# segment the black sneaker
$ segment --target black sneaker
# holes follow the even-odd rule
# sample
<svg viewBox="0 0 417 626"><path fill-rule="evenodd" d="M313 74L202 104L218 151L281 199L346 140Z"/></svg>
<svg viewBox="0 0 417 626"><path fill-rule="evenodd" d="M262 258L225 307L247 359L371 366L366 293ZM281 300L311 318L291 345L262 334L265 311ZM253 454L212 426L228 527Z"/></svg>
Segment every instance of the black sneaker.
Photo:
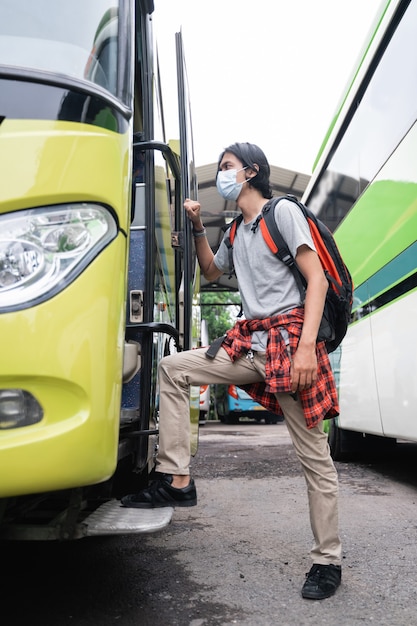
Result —
<svg viewBox="0 0 417 626"><path fill-rule="evenodd" d="M341 566L332 564L326 565L318 564L314 564L306 575L306 579L301 592L303 598L320 600L332 596L341 583Z"/></svg>
<svg viewBox="0 0 417 626"><path fill-rule="evenodd" d="M171 485L173 479L171 475L166 474L154 482L147 488L136 494L127 495L121 498L121 503L123 507L145 508L178 507L190 507L197 505L197 495L194 480L190 479L190 484L183 488L174 488Z"/></svg>

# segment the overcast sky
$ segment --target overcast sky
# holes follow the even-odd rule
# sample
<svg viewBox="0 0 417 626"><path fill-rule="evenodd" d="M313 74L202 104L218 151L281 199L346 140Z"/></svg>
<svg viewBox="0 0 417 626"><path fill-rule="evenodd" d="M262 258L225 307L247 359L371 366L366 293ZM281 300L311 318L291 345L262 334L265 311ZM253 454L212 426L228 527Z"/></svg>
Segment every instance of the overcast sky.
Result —
<svg viewBox="0 0 417 626"><path fill-rule="evenodd" d="M175 70L175 32L181 29L183 35L191 101L196 166L216 162L223 148L236 141L247 141L258 144L265 152L270 164L310 174L316 155L381 4L381 0L168 0L155 0L154 18L159 50L162 78L172 90L176 86L168 81Z"/></svg>

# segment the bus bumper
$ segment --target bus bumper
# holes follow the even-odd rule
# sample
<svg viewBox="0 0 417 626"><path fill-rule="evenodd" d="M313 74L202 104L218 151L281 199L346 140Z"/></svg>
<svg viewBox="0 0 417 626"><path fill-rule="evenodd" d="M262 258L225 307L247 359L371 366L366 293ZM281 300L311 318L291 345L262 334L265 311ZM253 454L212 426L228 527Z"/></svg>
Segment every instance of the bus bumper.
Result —
<svg viewBox="0 0 417 626"><path fill-rule="evenodd" d="M3 357L0 361L0 389L24 390L32 395L42 408L43 416L37 423L21 427L0 429L0 498L58 490L94 484L106 480L113 474L117 462L124 335L125 266L126 246L125 238L120 235L99 255L71 285L46 302L29 308L0 316L0 329Z"/></svg>

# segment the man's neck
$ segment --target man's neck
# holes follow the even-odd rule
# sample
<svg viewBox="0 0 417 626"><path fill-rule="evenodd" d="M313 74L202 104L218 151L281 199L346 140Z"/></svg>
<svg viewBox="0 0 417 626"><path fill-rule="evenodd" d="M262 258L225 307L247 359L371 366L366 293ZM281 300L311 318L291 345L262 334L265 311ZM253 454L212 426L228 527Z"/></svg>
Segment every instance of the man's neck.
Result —
<svg viewBox="0 0 417 626"><path fill-rule="evenodd" d="M269 201L265 198L256 190L250 189L247 193L243 194L239 199L238 205L242 213L244 223L250 222L256 218L261 212L263 207Z"/></svg>

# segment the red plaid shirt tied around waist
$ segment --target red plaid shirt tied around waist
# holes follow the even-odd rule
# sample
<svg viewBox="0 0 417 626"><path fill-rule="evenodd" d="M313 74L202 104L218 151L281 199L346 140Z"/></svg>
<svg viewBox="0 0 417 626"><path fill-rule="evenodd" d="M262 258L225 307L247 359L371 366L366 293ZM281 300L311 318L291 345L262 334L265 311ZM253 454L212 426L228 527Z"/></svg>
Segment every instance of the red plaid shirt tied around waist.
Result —
<svg viewBox="0 0 417 626"><path fill-rule="evenodd" d="M282 411L274 393L291 393L291 381L290 377L291 359L297 348L302 328L304 317L304 308L295 308L287 313L260 320L243 320L237 321L234 327L227 332L222 346L227 352L232 361L245 356L251 348L252 333L256 331L268 331L268 340L266 354L265 381L240 386L260 404L274 413L282 415ZM327 351L324 342L317 342L316 349L318 365L317 382L311 388L298 392L306 420L307 428L313 428L323 419L329 419L339 415L339 407L336 386ZM280 329L285 329L289 338L289 344L288 349Z"/></svg>

